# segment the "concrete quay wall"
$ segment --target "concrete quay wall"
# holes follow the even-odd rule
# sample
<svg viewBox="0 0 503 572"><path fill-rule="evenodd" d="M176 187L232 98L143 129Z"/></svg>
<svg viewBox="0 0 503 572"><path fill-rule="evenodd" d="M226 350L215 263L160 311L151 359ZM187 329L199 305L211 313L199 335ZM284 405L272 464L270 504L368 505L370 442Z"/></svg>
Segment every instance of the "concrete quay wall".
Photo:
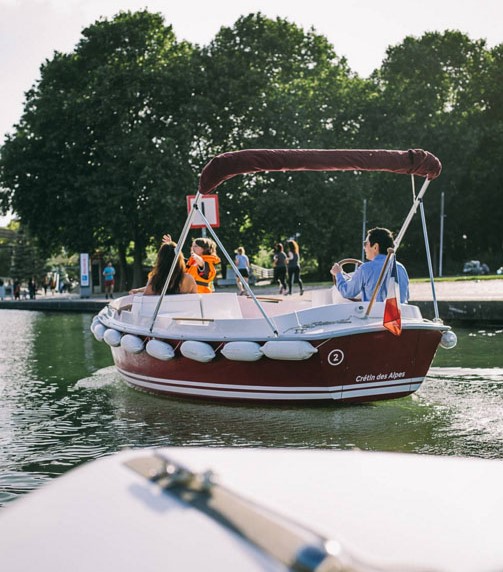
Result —
<svg viewBox="0 0 503 572"><path fill-rule="evenodd" d="M503 325L503 301L438 301L438 312L441 319L447 324L459 323L474 324L479 323L484 324ZM432 302L422 301L411 301L410 303L419 307L424 318L431 319L435 317L434 307Z"/></svg>

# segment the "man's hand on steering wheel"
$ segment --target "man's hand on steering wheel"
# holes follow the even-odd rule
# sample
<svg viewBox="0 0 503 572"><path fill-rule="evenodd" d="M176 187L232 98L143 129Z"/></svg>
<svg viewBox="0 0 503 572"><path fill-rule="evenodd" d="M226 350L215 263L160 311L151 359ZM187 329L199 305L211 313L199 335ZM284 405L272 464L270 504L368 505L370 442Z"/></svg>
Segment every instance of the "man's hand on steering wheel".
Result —
<svg viewBox="0 0 503 572"><path fill-rule="evenodd" d="M355 270L364 263L361 260L353 258L345 258L334 264L329 272L333 275L334 279L338 273L342 273L347 280L351 276L344 270L344 266L351 264L355 265Z"/></svg>

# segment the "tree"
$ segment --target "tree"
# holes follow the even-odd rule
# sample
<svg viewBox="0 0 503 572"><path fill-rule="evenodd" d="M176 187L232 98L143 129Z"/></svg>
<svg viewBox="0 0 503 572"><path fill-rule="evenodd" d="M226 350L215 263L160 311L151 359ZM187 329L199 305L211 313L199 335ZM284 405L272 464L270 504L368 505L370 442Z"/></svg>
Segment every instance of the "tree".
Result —
<svg viewBox="0 0 503 572"><path fill-rule="evenodd" d="M421 38L407 37L401 44L389 48L381 68L373 76L378 96L372 102L366 129L376 135L382 147L422 147L436 154L443 163L442 177L431 186L438 191L425 195L431 220L438 220L440 202L439 191L444 191L447 217L444 245L451 271L458 269L465 254L459 247L463 233L469 234L481 252L488 249L487 228L494 229L500 227L492 207L483 205L495 205L497 188L492 184L489 188L484 181L487 163L482 141L486 134L488 85L495 85L495 70L490 67L498 58L490 55L483 40L473 41L459 31L447 31L443 33L426 33ZM409 230L400 257L420 269L416 262L418 245L422 243L420 223ZM397 200L384 202L386 206L382 212L391 221L398 221L410 203L410 192L399 193L396 187ZM431 241L434 247L439 245L439 225L433 224L430 229ZM381 185L376 189L385 198L386 189ZM484 229L478 224L483 211ZM482 203L481 196L488 197Z"/></svg>
<svg viewBox="0 0 503 572"><path fill-rule="evenodd" d="M134 245L134 283L142 281L142 262L147 244L166 227L166 220L180 216L182 199L194 182L189 160L191 133L179 112L190 94L191 86L184 81L184 71L192 56L192 46L177 42L171 27L166 27L161 16L144 11L135 13L121 13L112 20L99 21L83 31L83 37L72 54L57 53L41 67L41 81L28 93L23 117L13 136L7 139L1 157L1 182L7 190L3 205L13 209L44 246L53 249L63 245L74 251L91 251L98 246L116 249L123 265L130 242ZM44 216L40 217L40 204L44 205Z"/></svg>
<svg viewBox="0 0 503 572"><path fill-rule="evenodd" d="M198 91L198 108L200 112L200 156L208 158L221 152L249 148L338 148L351 147L358 128L358 94L365 84L351 73L344 59L338 58L325 37L304 30L284 19L269 19L258 13L239 18L232 28L222 28L214 40L202 53L200 66L204 73L204 82ZM347 185L338 185L339 176L335 174L274 174L235 178L219 190L222 208L223 237L230 244L243 243L248 252L256 252L261 244L272 246L275 241L300 233L304 255L317 258L324 276L331 256L327 248L349 228L348 214L338 210L329 217L323 215L330 207L330 194L336 186L348 208L358 208L354 186L357 179L346 175ZM320 242L320 223L326 233ZM306 221L299 227L299 217Z"/></svg>
<svg viewBox="0 0 503 572"><path fill-rule="evenodd" d="M21 226L17 230L15 237L11 244L11 256L9 272L8 274L14 278L26 281L34 277L36 283L41 279L46 270L46 259L39 247L36 240L29 236L29 232L25 231Z"/></svg>

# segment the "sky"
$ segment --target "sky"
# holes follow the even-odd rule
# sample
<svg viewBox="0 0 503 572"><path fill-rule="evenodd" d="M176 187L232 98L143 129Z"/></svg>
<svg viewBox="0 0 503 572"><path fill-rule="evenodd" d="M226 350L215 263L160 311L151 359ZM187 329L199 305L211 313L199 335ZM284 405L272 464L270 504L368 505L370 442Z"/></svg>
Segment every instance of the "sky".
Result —
<svg viewBox="0 0 503 572"><path fill-rule="evenodd" d="M346 57L352 70L365 77L381 64L388 46L401 43L407 35L420 36L427 31L462 30L472 39L485 39L490 47L503 42L503 0L421 0L416 2L404 0L155 0L0 0L0 142L19 119L22 113L26 91L30 89L38 78L40 65L47 59L51 59L54 51L71 52L79 41L81 31L101 17L111 18L121 10L138 10L146 8L163 14L167 24L171 24L177 37L201 45L208 44L222 26L232 26L240 16L259 11L270 18L283 17L307 30L314 26L315 31L327 37L338 55Z"/></svg>

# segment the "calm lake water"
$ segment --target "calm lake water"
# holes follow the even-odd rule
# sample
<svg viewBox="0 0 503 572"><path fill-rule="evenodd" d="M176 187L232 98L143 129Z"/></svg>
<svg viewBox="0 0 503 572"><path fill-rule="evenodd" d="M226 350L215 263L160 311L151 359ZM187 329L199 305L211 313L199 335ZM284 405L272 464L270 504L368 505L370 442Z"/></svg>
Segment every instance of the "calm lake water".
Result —
<svg viewBox="0 0 503 572"><path fill-rule="evenodd" d="M372 451L393 451L492 458L503 458L503 329L455 329L460 341L454 351L439 350L429 375L419 392L407 398L362 405L322 407L237 405L217 405L166 399L141 393L126 386L114 370L108 345L96 342L89 331L92 315L0 310L0 506L81 463L128 447L189 445L194 446L277 447L348 449L356 448Z"/></svg>

